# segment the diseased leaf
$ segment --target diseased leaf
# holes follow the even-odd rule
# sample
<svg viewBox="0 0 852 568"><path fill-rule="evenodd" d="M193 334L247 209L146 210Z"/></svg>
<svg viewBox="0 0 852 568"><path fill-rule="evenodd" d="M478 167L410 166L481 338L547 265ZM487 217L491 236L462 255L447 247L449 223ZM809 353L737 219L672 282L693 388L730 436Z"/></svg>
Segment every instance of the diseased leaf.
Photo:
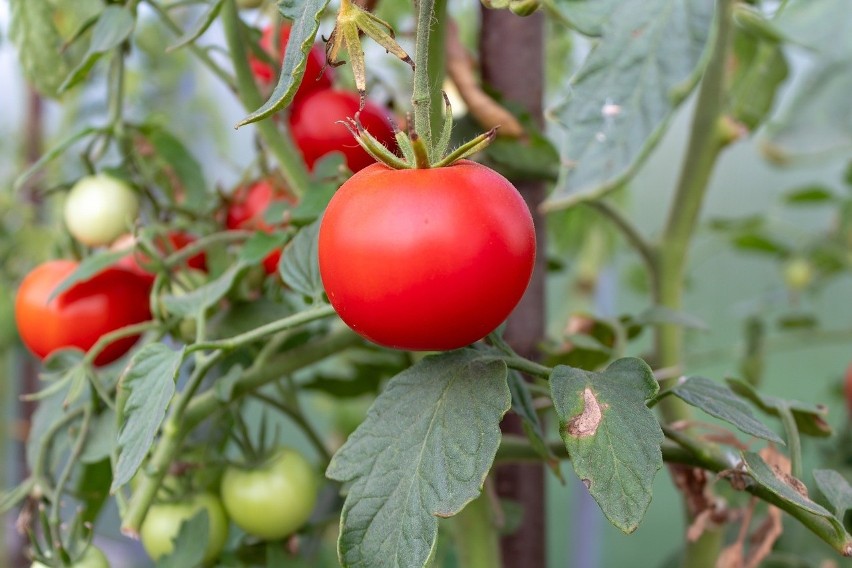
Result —
<svg viewBox="0 0 852 568"><path fill-rule="evenodd" d="M563 172L557 187L544 205L550 209L564 208L582 200L597 197L618 186L632 174L657 143L674 111L695 86L703 70L704 56L713 25L713 0L625 0L612 6L612 12L602 29L602 38L588 56L582 67L569 83L567 96L554 110L555 117L567 130L562 147Z"/></svg>
<svg viewBox="0 0 852 568"><path fill-rule="evenodd" d="M65 79L58 89L60 93L66 91L84 79L90 70L100 58L104 54L117 47L131 35L135 25L135 20L130 10L124 7L115 5L108 5L101 13L92 30L91 39L88 50L82 61L77 66Z"/></svg>
<svg viewBox="0 0 852 568"><path fill-rule="evenodd" d="M797 426L800 433L816 437L826 437L831 435L832 430L826 419L828 410L825 406L818 404L810 404L792 400L786 400L759 393L747 382L734 378L727 378L726 381L732 390L739 395L749 400L764 412L774 416L779 416L779 408L785 406L790 408L796 421Z"/></svg>
<svg viewBox="0 0 852 568"><path fill-rule="evenodd" d="M322 300L324 290L319 272L318 255L318 238L320 221L318 220L299 231L284 251L279 267L280 274L283 281L295 291L317 302Z"/></svg>
<svg viewBox="0 0 852 568"><path fill-rule="evenodd" d="M715 417L725 421L747 434L784 445L783 439L755 418L749 406L730 389L709 379L702 377L688 377L679 381L670 391L685 402L702 410Z"/></svg>
<svg viewBox="0 0 852 568"><path fill-rule="evenodd" d="M367 417L332 459L326 473L329 478L350 483L341 518L341 530L338 544L341 563L346 567L360 566L410 568L426 566L435 549L439 517L453 516L479 494L500 442L500 421L511 405L505 364L477 351L466 349L429 356L390 380L371 408Z"/></svg>
<svg viewBox="0 0 852 568"><path fill-rule="evenodd" d="M284 17L293 21L289 38L285 50L278 82L269 98L263 105L241 121L237 126L243 126L265 118L286 107L292 100L303 78L306 68L307 55L312 47L319 25L319 17L330 0L279 0L278 5L279 10Z"/></svg>
<svg viewBox="0 0 852 568"><path fill-rule="evenodd" d="M842 522L844 518L846 511L852 509L852 487L849 483L841 474L836 471L830 470L814 470L813 473L814 478L820 491L829 503L836 518Z"/></svg>
<svg viewBox="0 0 852 568"><path fill-rule="evenodd" d="M120 389L129 392L122 414L123 422L119 426L115 472L111 489L112 493L128 482L136 473L151 447L175 391L175 382L184 354L184 350L174 351L162 343L152 343L144 346L133 356L120 381Z"/></svg>
<svg viewBox="0 0 852 568"><path fill-rule="evenodd" d="M836 520L830 512L810 499L804 486L801 482L774 468L767 464L759 454L746 451L743 455L743 464L747 473L758 483L786 502L815 515L831 520L832 524L836 524Z"/></svg>
<svg viewBox="0 0 852 568"><path fill-rule="evenodd" d="M657 394L659 386L647 364L638 358L625 358L615 361L600 374L562 366L556 367L550 377L551 391L560 426L560 434L571 457L571 464L610 522L626 534L636 530L650 502L654 477L663 464L660 446L664 437L657 419L646 403Z"/></svg>

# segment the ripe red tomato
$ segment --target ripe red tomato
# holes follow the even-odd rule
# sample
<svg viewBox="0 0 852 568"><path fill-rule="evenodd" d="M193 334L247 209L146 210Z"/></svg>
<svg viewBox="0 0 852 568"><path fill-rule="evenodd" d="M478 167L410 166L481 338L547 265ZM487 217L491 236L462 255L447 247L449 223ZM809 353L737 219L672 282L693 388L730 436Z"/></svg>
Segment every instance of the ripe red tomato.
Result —
<svg viewBox="0 0 852 568"><path fill-rule="evenodd" d="M310 51L307 58L305 73L293 101L301 99L313 92L331 88L333 79L333 71L331 66L327 67L323 70L326 60L325 51L321 45L315 44ZM291 24L285 23L280 26L279 43L277 51L279 68L272 68L268 63L250 55L249 62L254 75L262 84L269 85L277 78L291 31ZM273 45L274 27L270 25L264 28L261 36L260 47L274 58Z"/></svg>
<svg viewBox="0 0 852 568"><path fill-rule="evenodd" d="M259 180L249 185L238 188L234 193L227 211L226 222L227 228L232 230L239 229L254 230L266 232L272 232L275 228L273 224L268 223L264 217L266 210L274 203L284 202L294 206L296 198L270 180ZM269 254L263 262L267 275L276 273L282 251L278 249Z"/></svg>
<svg viewBox="0 0 852 568"><path fill-rule="evenodd" d="M356 172L374 163L375 159L359 146L347 128L339 122L354 116L359 110L360 100L357 93L338 90L324 90L312 94L294 106L290 118L291 132L308 168L312 169L318 159L334 151L342 152L351 171ZM380 142L393 151L398 150L388 111L368 101L360 113L360 120L366 130Z"/></svg>
<svg viewBox="0 0 852 568"><path fill-rule="evenodd" d="M133 252L117 261L116 266L133 272L152 285L155 278L155 271L150 258L138 251ZM154 244L163 255L167 255L182 249L195 241L195 237L186 233L177 231L169 233L165 236L159 236L154 239ZM207 271L205 252L200 252L187 259L186 266L201 271ZM133 247L136 239L129 233L121 237L112 245L111 249L118 250Z"/></svg>
<svg viewBox="0 0 852 568"><path fill-rule="evenodd" d="M86 281L78 283L49 302L47 301L55 288L76 269L78 263L68 260L54 260L39 265L25 277L19 288L15 304L15 317L21 339L34 354L43 359L56 350L66 347L76 347L86 351L92 347L102 335L126 326L150 319L149 302L149 284L130 271L118 268L108 268ZM104 349L93 362L97 365L105 365L121 357L136 343L138 335L115 341Z"/></svg>
<svg viewBox="0 0 852 568"><path fill-rule="evenodd" d="M447 168L394 170L382 164L372 165L348 179L332 198L321 222L318 247L320 273L328 297L342 319L361 336L384 346L412 350L446 350L462 347L480 339L496 328L516 306L530 281L535 257L535 234L531 215L521 195L505 178L485 166L463 160Z"/></svg>

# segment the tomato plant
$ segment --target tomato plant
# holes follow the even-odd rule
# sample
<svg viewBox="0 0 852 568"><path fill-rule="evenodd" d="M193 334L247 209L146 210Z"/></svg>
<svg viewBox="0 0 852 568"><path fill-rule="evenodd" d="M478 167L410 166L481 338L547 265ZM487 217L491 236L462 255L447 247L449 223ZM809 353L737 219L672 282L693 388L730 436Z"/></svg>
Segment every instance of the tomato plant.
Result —
<svg viewBox="0 0 852 568"><path fill-rule="evenodd" d="M852 419L852 364L850 364L846 371L844 378L844 393L848 415L851 421Z"/></svg>
<svg viewBox="0 0 852 568"><path fill-rule="evenodd" d="M85 281L80 282L48 301L54 290L79 266L74 261L55 260L41 264L29 273L20 284L15 303L15 318L21 339L34 354L43 359L58 349L72 347L88 351L103 335L129 325L146 321L150 316L148 299L149 287L145 281L129 271L117 268L108 268ZM109 344L94 359L95 365L105 365L121 357L137 342L138 335L119 339Z"/></svg>
<svg viewBox="0 0 852 568"><path fill-rule="evenodd" d="M73 561L70 568L110 568L109 562L103 552L95 546L88 546L80 557ZM40 562L34 562L30 568L49 568Z"/></svg>
<svg viewBox="0 0 852 568"><path fill-rule="evenodd" d="M298 452L290 448L281 448L261 464L247 467L229 466L224 472L221 483L222 504L231 520L248 534L267 540L280 539L293 533L306 523L316 504L319 485L313 466Z"/></svg>
<svg viewBox="0 0 852 568"><path fill-rule="evenodd" d="M342 122L358 113L359 118L365 129L378 139L380 143L393 151L397 146L388 111L369 101L359 110L359 96L353 92L327 89L313 93L294 105L290 118L290 125L294 139L308 167L312 168L320 158L332 152L337 151L342 153L350 170L356 172L374 163L375 159L359 146Z"/></svg>
<svg viewBox="0 0 852 568"><path fill-rule="evenodd" d="M217 557L224 547L228 533L228 520L220 500L214 495L207 493L198 493L185 498L181 501L154 504L150 509L141 527L140 538L145 549L152 558L156 560L172 552L174 548L174 540L178 535L182 524L202 512L206 513L208 520L207 542L203 562L208 563Z"/></svg>
<svg viewBox="0 0 852 568"><path fill-rule="evenodd" d="M323 218L319 236L319 267L326 293L341 318L358 333L379 344L402 349L441 350L460 348L482 338L503 322L520 299L529 282L535 260L535 235L532 219L523 198L507 180L487 167L471 162L461 162L451 167L394 171L379 163L359 172L342 185L330 203Z"/></svg>
<svg viewBox="0 0 852 568"><path fill-rule="evenodd" d="M100 174L85 177L76 182L67 196L64 209L64 219L70 233L79 241L90 246L108 245L128 229L135 221L139 211L139 201L137 196L127 183L106 174Z"/></svg>
<svg viewBox="0 0 852 568"><path fill-rule="evenodd" d="M302 81L296 94L297 101L311 93L331 88L333 80L333 70L325 65L325 53L320 45L314 45L310 51L306 60L306 66ZM290 24L283 24L277 28L278 43L277 49L273 49L273 44L276 28L271 25L264 27L259 46L273 57L277 54L279 61L283 61L286 46L290 36L291 28ZM262 83L267 85L273 82L277 77L278 69L251 55L250 62L251 68L256 78Z"/></svg>

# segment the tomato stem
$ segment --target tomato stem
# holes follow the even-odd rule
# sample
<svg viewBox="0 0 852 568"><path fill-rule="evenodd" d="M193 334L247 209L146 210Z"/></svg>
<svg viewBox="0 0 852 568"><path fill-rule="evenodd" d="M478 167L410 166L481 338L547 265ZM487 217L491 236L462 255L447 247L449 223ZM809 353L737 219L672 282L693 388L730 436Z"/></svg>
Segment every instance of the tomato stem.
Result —
<svg viewBox="0 0 852 568"><path fill-rule="evenodd" d="M432 149L431 104L432 88L430 84L429 51L433 24L435 0L417 0L415 4L417 11L417 18L415 48L415 62L413 92L411 101L414 113L414 131L426 141L427 151L430 155Z"/></svg>

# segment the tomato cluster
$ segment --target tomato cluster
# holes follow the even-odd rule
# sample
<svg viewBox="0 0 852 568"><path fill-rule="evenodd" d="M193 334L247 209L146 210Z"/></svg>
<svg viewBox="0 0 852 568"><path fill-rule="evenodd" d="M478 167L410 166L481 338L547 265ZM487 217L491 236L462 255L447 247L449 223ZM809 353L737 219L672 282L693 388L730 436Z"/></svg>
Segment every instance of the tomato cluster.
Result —
<svg viewBox="0 0 852 568"><path fill-rule="evenodd" d="M356 172L375 162L373 158L357 144L343 122L357 115L366 129L389 149L396 151L397 146L394 132L388 111L369 101L360 109L360 98L356 93L333 88L334 76L331 68L326 65L325 52L321 45L315 44L308 55L305 72L301 83L294 97L288 119L293 138L310 170L321 157L336 151L342 153L350 170ZM275 78L275 71L267 63L253 57L251 61L252 69L259 83L269 86ZM290 35L291 25L285 23L278 28L278 62L283 61L284 53ZM260 46L274 57L272 46L275 34L275 27L269 26L263 29Z"/></svg>
<svg viewBox="0 0 852 568"><path fill-rule="evenodd" d="M172 501L155 503L150 509L141 527L140 538L148 554L155 560L171 552L182 523L204 511L208 518L209 527L204 562L210 562L220 554L228 537L229 522L232 522L250 536L263 540L279 540L294 533L304 526L313 511L318 495L319 484L317 474L308 460L293 448L281 447L260 464L251 467L232 465L227 466L221 478L219 494L204 492L187 495Z"/></svg>

